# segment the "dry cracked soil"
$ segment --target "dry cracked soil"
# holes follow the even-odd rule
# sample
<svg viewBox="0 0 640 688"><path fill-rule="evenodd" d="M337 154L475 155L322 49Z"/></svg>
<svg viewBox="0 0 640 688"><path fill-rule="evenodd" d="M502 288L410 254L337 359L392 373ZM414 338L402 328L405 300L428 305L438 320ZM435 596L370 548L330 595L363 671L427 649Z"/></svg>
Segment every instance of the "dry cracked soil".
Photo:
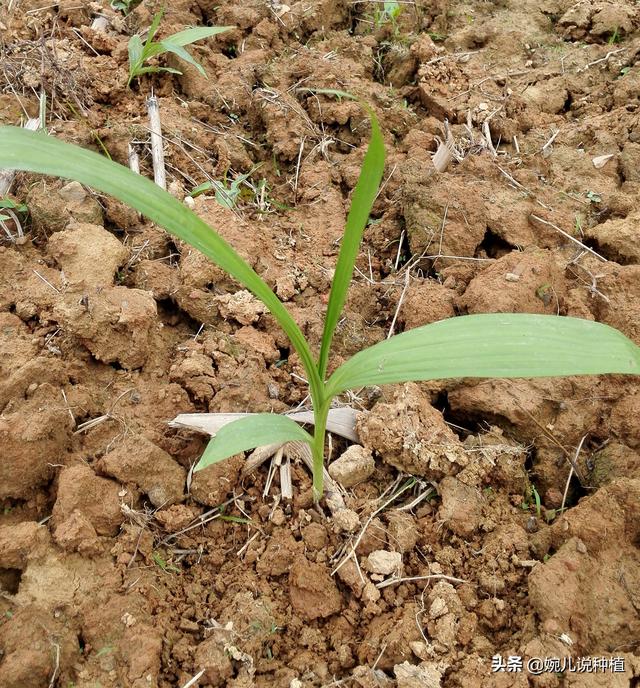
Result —
<svg viewBox="0 0 640 688"><path fill-rule="evenodd" d="M180 412L285 411L306 405L303 368L272 316L217 267L122 204L75 183L19 173L8 196L25 207L3 221L0 233L0 688L281 688L634 687L640 685L640 381L622 376L507 381L462 379L360 390L340 400L358 410L359 445L334 438L327 450L331 473L342 486L342 510L313 505L310 475L302 463L292 463L293 500L282 497L278 471L268 486L268 463L250 473L240 455L190 477L188 473L206 445L204 436L166 424ZM127 164L130 149L139 155L141 174L152 177L146 99L153 89L159 103L169 192L182 201L199 184L248 176L231 203L219 203L211 190L185 202L234 245L283 300L315 348L350 198L368 142L369 125L359 105L304 90L339 87L370 102L381 122L387 154L383 186L374 207L335 342L332 367L389 334L466 313L519 312L571 315L612 325L640 344L640 5L630 0L404 0L396 4L361 0L177 0L166 4L160 38L194 24L235 27L189 48L209 78L172 55L152 62L183 72L146 75L127 88L127 43L166 3L144 0L125 13L105 0L1 0L0 5L0 125L38 115L40 94L46 94L47 132ZM442 140L449 140L455 158L437 174L431 158ZM608 671L573 671L569 661L604 656ZM512 657L525 661L524 670L496 671L496 659ZM538 676L525 668L531 658L558 659Z"/></svg>

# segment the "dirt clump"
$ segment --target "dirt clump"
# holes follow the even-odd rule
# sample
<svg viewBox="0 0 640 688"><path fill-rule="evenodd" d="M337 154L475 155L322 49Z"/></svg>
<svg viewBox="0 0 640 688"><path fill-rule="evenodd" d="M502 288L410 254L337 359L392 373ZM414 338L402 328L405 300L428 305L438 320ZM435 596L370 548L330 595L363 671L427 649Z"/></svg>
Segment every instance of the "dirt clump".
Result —
<svg viewBox="0 0 640 688"><path fill-rule="evenodd" d="M439 479L446 475L455 474L467 464L468 460L459 439L445 423L440 413L432 407L427 397L415 383L408 383L395 392L392 403L378 403L371 412L358 421L358 433L365 446L377 452L382 460L407 473L433 479Z"/></svg>
<svg viewBox="0 0 640 688"><path fill-rule="evenodd" d="M164 451L142 436L130 436L125 439L122 444L103 456L97 465L98 469L103 473L118 480L122 483L134 483L147 494L152 505L158 508L168 506L183 499L186 471Z"/></svg>
<svg viewBox="0 0 640 688"><path fill-rule="evenodd" d="M81 341L95 358L106 363L116 362L126 368L131 369L140 368L148 359L154 331L156 327L157 307L151 293L118 285L85 294L66 294L54 307L52 316L62 327Z"/></svg>
<svg viewBox="0 0 640 688"><path fill-rule="evenodd" d="M305 557L297 556L290 569L290 586L291 603L294 609L303 619L310 620L327 617L340 612L343 604L342 597L334 581L330 576L326 566L311 563Z"/></svg>

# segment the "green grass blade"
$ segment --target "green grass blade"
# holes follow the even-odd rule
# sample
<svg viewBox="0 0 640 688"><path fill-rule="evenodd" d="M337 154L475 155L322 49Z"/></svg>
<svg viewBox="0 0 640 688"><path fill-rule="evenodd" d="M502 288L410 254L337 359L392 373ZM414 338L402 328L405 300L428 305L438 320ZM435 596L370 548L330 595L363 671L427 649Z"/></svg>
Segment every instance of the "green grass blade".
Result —
<svg viewBox="0 0 640 688"><path fill-rule="evenodd" d="M175 46L186 46L203 39L231 30L235 26L222 26L220 27L195 27L178 32L162 40L162 43L169 43Z"/></svg>
<svg viewBox="0 0 640 688"><path fill-rule="evenodd" d="M223 426L209 443L193 471L198 471L212 464L217 463L238 453L260 446L291 441L302 441L312 444L313 438L294 421L285 416L275 414L264 413L249 415Z"/></svg>
<svg viewBox="0 0 640 688"><path fill-rule="evenodd" d="M353 193L330 294L323 331L318 367L320 378L324 379L326 372L331 344L334 332L345 302L361 240L383 175L385 157L384 142L375 113L366 104L361 102L369 116L371 124L371 137L357 184ZM354 96L339 91L319 90L313 92L331 94L341 97L354 99Z"/></svg>
<svg viewBox="0 0 640 688"><path fill-rule="evenodd" d="M156 34L162 19L165 10L161 10L161 11L155 14L151 24L147 31L147 35L145 43L147 45L151 44Z"/></svg>
<svg viewBox="0 0 640 688"><path fill-rule="evenodd" d="M55 139L46 135L4 125L0 130L0 169L4 168L35 172L74 180L115 197L200 251L227 272L248 289L268 307L290 339L299 354L309 376L313 392L318 393L319 384L310 350L299 328L287 310L268 286L222 237L185 206L151 181L91 151Z"/></svg>
<svg viewBox="0 0 640 688"><path fill-rule="evenodd" d="M131 37L128 43L128 51L130 82L135 76L143 61L143 45L140 36L136 34Z"/></svg>
<svg viewBox="0 0 640 688"><path fill-rule="evenodd" d="M195 67L202 75L206 77L206 73L204 69L190 54L186 49L179 45L174 45L167 41L161 41L160 44L163 48L163 52L171 52L181 59Z"/></svg>
<svg viewBox="0 0 640 688"><path fill-rule="evenodd" d="M590 321L566 317L520 314L487 314L456 317L411 330L386 340L358 353L336 370L327 383L327 394L334 395L351 388L409 381L461 377L545 377L571 375L610 373L640 374L640 348L618 331L608 326Z"/></svg>

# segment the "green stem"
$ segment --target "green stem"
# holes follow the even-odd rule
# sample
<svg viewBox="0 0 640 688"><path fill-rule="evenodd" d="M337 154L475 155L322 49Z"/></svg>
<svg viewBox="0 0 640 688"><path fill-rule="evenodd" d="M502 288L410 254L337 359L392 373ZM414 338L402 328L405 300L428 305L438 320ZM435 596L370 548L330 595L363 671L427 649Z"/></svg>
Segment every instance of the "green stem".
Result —
<svg viewBox="0 0 640 688"><path fill-rule="evenodd" d="M325 399L321 399L318 405L314 404L314 415L315 419L314 440L312 445L313 471L313 485L314 501L319 501L323 494L324 446L327 420L331 402L331 397Z"/></svg>

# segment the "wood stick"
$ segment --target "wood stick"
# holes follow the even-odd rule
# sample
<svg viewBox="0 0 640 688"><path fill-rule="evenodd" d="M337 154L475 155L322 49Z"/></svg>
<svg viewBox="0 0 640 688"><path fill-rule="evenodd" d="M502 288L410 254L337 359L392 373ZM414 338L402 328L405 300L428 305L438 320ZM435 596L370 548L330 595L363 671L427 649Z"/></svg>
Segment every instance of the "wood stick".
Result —
<svg viewBox="0 0 640 688"><path fill-rule="evenodd" d="M151 147L154 177L155 183L166 191L166 171L164 159L163 141L158 101L156 97L152 94L147 100L147 105L151 136Z"/></svg>
<svg viewBox="0 0 640 688"><path fill-rule="evenodd" d="M128 145L128 161L129 167L135 174L140 174L140 165L138 153L130 142Z"/></svg>

